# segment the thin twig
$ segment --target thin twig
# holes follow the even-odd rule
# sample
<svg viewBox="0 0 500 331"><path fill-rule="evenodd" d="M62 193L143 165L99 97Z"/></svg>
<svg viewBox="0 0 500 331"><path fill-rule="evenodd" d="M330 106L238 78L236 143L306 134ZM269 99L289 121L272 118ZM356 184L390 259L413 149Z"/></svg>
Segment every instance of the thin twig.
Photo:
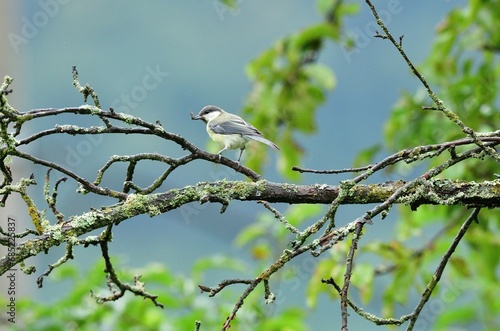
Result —
<svg viewBox="0 0 500 331"><path fill-rule="evenodd" d="M257 286L260 282L260 281L256 279L256 280L251 283L245 290L236 303L231 313L227 318L222 327L222 330L224 331L228 330L231 326L231 321L235 318L237 313L242 306L244 301L248 296Z"/></svg>
<svg viewBox="0 0 500 331"><path fill-rule="evenodd" d="M93 100L96 107L100 108L99 98L98 97L94 90L88 83L83 87L81 85L78 79L78 72L76 66L72 67L73 80L73 84L77 90L78 92L82 93L84 97L84 101L86 102L89 95L91 96Z"/></svg>
<svg viewBox="0 0 500 331"><path fill-rule="evenodd" d="M252 279L228 279L220 282L217 287L210 287L202 285L198 285L199 289L200 288L201 292L205 292L209 293L209 297L213 297L214 296L225 288L225 287L236 284L245 284L250 285L252 284L256 281Z"/></svg>
<svg viewBox="0 0 500 331"><path fill-rule="evenodd" d="M74 258L73 251L73 244L72 244L68 242L66 245L66 253L55 263L51 265L49 263L49 267L48 270L37 278L37 284L39 288L43 288L43 281L44 277L48 276L54 269L65 263L69 260Z"/></svg>
<svg viewBox="0 0 500 331"><path fill-rule="evenodd" d="M352 272L354 263L354 255L356 251L358 246L358 242L362 234L362 230L365 223L363 222L356 222L356 229L353 235L352 241L346 262L346 270L344 276L344 282L343 287L341 291L341 297L340 301L341 311L342 324L341 329L343 331L348 331L348 313L347 309L348 305L348 292L351 281Z"/></svg>
<svg viewBox="0 0 500 331"><path fill-rule="evenodd" d="M346 173L359 172L369 170L372 166L373 165L368 165L366 166L354 168L337 169L329 170L318 170L312 169L302 168L295 166L292 167L292 170L295 171L302 173L306 173L325 174L335 174Z"/></svg>
<svg viewBox="0 0 500 331"><path fill-rule="evenodd" d="M444 255L436 269L433 276L430 281L427 285L425 290L421 297L420 301L414 310L411 314L412 315L408 326L407 331L411 331L414 327L417 320L424 306L429 299L433 291L438 283L451 256L457 248L459 243L464 236L472 222L477 221L480 208L475 208L466 220L465 220L450 246Z"/></svg>
<svg viewBox="0 0 500 331"><path fill-rule="evenodd" d="M419 258L425 254L425 252L429 251L436 248L436 242L439 238L445 234L451 229L456 226L457 223L463 215L461 214L447 222L445 226L444 226L431 237L420 249L413 251L409 257L411 260ZM376 267L374 271L375 276L386 274L391 272L397 269L398 265L393 263L392 265Z"/></svg>
<svg viewBox="0 0 500 331"><path fill-rule="evenodd" d="M52 211L54 215L57 219L59 223L63 222L64 220L64 215L59 211L58 210L56 206L57 202L57 197L58 193L57 192L60 182L64 182L68 179L65 177L63 177L57 180L53 191L51 196L50 193L50 172L52 171L52 167L47 170L45 181L44 190L45 201L46 199L47 204Z"/></svg>
<svg viewBox="0 0 500 331"><path fill-rule="evenodd" d="M374 315L365 311L361 308L356 305L350 300L347 297L347 303L353 310L356 313L360 316L378 325L395 325L397 326L402 324L411 318L411 315L403 315L400 319L390 318L381 318ZM322 279L321 282L323 283L332 285L339 294L340 296L342 289L335 281L331 276L329 279Z"/></svg>
<svg viewBox="0 0 500 331"><path fill-rule="evenodd" d="M420 81L427 91L428 95L436 105L436 108L444 114L451 121L461 128L461 130L471 138L477 146L481 147L486 153L498 162L500 162L500 154L494 149L486 145L479 139L479 135L473 130L467 126L460 119L456 113L445 107L443 102L431 88L426 80L415 67L405 52L402 47L402 37L398 43L380 18L377 11L370 0L365 0L372 12L372 13L376 20L377 24L381 27L385 34L385 35L397 49L413 73Z"/></svg>
<svg viewBox="0 0 500 331"><path fill-rule="evenodd" d="M292 167L292 170L300 172L306 172L318 174L336 174L348 172L355 172L366 171L360 175L361 179L357 182L361 180L366 179L375 172L402 161L407 163L411 163L416 161L434 157L441 155L446 150L450 150L451 154L456 146L462 146L471 144L475 144L473 138L463 138L458 140L442 143L418 146L413 148L399 151L398 152L388 156L374 164L362 167L328 170L321 170ZM500 131L493 131L495 132L482 133L478 139L484 143L493 142L500 143Z"/></svg>
<svg viewBox="0 0 500 331"><path fill-rule="evenodd" d="M263 205L263 206L274 214L275 218L279 220L284 225L286 229L295 234L300 234L300 231L288 222L286 218L277 210L271 206L268 202L261 200L257 202Z"/></svg>
<svg viewBox="0 0 500 331"><path fill-rule="evenodd" d="M111 239L111 233L112 225L110 225L102 232L100 239L101 252L105 262L105 271L108 276L108 286L112 294L108 296L101 296L91 292L92 296L95 297L96 301L100 303L111 301L115 301L122 297L126 291L132 292L136 295L149 299L157 306L161 308L165 307L157 301L158 296L150 294L144 290L144 283L140 282L141 275L134 275L134 286L121 282L116 273L112 264L110 256L109 257L108 243ZM118 287L119 291L115 291L113 288L114 284Z"/></svg>

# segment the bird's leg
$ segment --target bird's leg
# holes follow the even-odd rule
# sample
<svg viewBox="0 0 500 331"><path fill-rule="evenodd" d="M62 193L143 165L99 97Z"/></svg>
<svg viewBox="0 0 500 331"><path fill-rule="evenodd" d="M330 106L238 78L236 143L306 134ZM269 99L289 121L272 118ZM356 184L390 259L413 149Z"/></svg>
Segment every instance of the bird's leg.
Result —
<svg viewBox="0 0 500 331"><path fill-rule="evenodd" d="M240 153L237 161L238 167L240 166L240 160L244 150L245 150L245 147L244 147L240 149Z"/></svg>
<svg viewBox="0 0 500 331"><path fill-rule="evenodd" d="M227 149L227 147L225 147L222 149L217 153L219 157L219 163L221 160L221 153Z"/></svg>

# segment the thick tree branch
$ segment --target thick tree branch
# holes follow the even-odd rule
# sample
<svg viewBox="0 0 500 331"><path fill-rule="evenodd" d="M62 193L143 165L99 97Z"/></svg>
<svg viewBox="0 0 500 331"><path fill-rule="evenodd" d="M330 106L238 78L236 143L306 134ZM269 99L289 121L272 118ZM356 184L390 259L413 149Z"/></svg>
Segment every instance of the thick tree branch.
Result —
<svg viewBox="0 0 500 331"><path fill-rule="evenodd" d="M44 233L34 238L21 243L17 246L15 259L4 257L0 259L0 275L5 272L16 264L62 243L74 241L77 237L110 224L118 224L137 215L146 214L153 216L170 211L192 202L202 201L208 196L216 196L225 200L260 201L277 202L295 204L328 204L338 196L339 186L321 185L295 185L283 183L274 183L266 181L250 182L234 181L236 182L221 181L212 183L200 183L194 186L188 186L181 189L175 189L162 193L147 195L129 194L126 201L97 210L93 210L78 216L70 217L68 221L47 227ZM402 203L414 206L425 204L460 205L471 207L481 207L492 208L500 206L500 180L479 183L471 182L444 180L431 180L417 189L409 192L393 203ZM357 185L353 186L348 197L343 200L342 204L365 204L383 202L406 183L402 181L394 181L376 185Z"/></svg>

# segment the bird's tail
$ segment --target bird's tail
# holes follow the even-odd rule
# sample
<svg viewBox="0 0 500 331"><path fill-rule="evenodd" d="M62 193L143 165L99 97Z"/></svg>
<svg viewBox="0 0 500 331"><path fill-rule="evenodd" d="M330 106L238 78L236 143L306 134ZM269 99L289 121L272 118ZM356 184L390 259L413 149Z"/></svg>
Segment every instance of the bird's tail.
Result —
<svg viewBox="0 0 500 331"><path fill-rule="evenodd" d="M251 139L258 141L267 145L277 150L281 150L280 149L276 144L269 140L261 136L253 135L252 135L247 136Z"/></svg>

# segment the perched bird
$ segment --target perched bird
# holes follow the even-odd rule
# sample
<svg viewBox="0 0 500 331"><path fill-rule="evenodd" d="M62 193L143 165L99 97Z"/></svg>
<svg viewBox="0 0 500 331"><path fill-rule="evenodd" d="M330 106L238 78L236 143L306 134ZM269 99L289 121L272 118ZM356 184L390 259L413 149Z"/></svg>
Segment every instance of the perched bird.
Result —
<svg viewBox="0 0 500 331"><path fill-rule="evenodd" d="M222 152L228 149L240 149L240 153L237 162L239 163L243 152L247 143L251 140L259 141L279 151L279 148L276 144L265 138L263 136L261 132L238 116L227 112L216 106L208 105L203 108L196 117L191 112L191 118L194 120L202 120L206 125L207 132L211 139L223 147L218 153L219 155L219 161Z"/></svg>

